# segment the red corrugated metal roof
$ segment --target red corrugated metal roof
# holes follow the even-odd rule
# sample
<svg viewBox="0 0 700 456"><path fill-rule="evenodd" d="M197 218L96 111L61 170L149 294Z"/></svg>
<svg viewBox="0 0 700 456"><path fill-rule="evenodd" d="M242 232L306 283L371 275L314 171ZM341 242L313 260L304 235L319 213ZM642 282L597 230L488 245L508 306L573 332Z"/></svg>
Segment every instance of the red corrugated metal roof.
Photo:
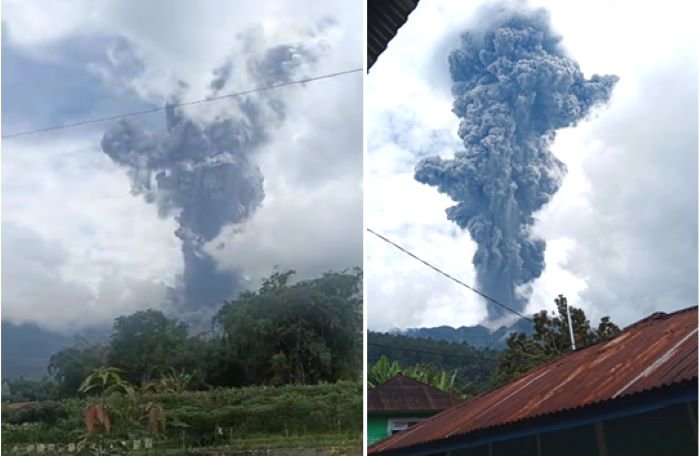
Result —
<svg viewBox="0 0 700 456"><path fill-rule="evenodd" d="M368 452L372 454L409 447L536 417L578 408L697 378L698 374L698 306L670 314L656 313L628 327L612 340L573 352L534 369L513 382L453 407L401 433L397 434L370 447Z"/></svg>
<svg viewBox="0 0 700 456"><path fill-rule="evenodd" d="M368 391L368 413L433 412L442 411L462 401L457 397L411 378L398 374L390 380Z"/></svg>

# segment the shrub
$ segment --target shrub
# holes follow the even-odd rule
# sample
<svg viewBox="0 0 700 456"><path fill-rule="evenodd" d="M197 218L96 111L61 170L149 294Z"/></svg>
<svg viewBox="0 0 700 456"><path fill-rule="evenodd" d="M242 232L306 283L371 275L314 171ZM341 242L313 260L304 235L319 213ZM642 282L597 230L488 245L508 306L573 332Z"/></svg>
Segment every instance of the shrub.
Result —
<svg viewBox="0 0 700 456"><path fill-rule="evenodd" d="M165 439L177 445L185 441L190 445L208 445L255 434L285 436L313 434L336 434L359 435L362 429L362 387L361 383L345 381L334 384L310 385L292 385L277 387L262 386L194 392L150 394L137 400L158 405L163 409L158 411L165 419ZM38 404L33 408L4 413L2 437L7 444L35 442L66 443L78 441L85 432L83 412L87 402L75 399L60 401L49 401ZM125 396L116 395L105 398L103 404L113 422L112 437L146 435L148 427L147 415L134 417L134 400Z"/></svg>

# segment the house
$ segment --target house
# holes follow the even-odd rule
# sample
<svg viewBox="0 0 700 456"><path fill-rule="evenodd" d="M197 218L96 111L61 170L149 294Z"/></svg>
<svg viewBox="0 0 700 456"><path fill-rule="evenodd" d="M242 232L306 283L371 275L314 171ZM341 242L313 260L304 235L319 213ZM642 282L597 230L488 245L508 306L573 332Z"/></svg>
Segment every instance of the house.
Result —
<svg viewBox="0 0 700 456"><path fill-rule="evenodd" d="M572 352L532 370L510 383L466 401L420 423L408 430L379 442L368 449L368 454L435 455L493 455L545 456L556 455L640 456L651 455L698 455L698 308L694 307L668 314L656 313L626 328L613 339Z"/></svg>
<svg viewBox="0 0 700 456"><path fill-rule="evenodd" d="M367 414L368 444L371 444L405 429L427 418L460 402L459 398L443 391L399 373L388 381L368 391L367 406Z"/></svg>

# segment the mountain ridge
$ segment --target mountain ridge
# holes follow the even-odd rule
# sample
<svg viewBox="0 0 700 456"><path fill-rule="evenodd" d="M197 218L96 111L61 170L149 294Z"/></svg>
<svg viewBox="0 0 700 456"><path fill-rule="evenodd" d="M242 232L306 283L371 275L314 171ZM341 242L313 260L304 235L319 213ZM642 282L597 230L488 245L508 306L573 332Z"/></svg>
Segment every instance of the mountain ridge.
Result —
<svg viewBox="0 0 700 456"><path fill-rule="evenodd" d="M30 379L39 379L48 376L48 364L51 356L61 350L74 345L81 340L92 342L108 337L109 331L105 328L92 328L73 334L67 334L43 328L32 323L17 324L4 320L0 324L1 332L1 341L3 346L1 363L2 375L2 380L23 378Z"/></svg>
<svg viewBox="0 0 700 456"><path fill-rule="evenodd" d="M535 331L530 320L520 319L510 326L502 326L495 330L492 330L482 325L453 327L448 325L443 325L435 327L429 327L409 328L402 330L388 332L391 334L398 334L414 338L420 338L459 343L465 342L475 347L480 348L505 349L508 336L514 332L523 332L527 334L531 334Z"/></svg>

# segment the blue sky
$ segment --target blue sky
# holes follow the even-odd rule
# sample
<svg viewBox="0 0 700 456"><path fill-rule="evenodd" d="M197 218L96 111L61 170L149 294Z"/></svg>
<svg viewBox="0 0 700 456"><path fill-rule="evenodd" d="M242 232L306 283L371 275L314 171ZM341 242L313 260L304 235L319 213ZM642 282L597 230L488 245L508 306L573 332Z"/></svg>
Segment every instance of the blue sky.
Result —
<svg viewBox="0 0 700 456"><path fill-rule="evenodd" d="M154 105L145 101L131 90L108 85L94 69L108 65L108 53L104 50L130 46L127 41L117 36L109 37L88 37L77 36L64 39L57 43L28 49L15 44L8 29L12 30L11 19L3 21L3 31L1 55L3 68L2 77L2 129L6 134L18 131L78 121L117 113L143 109ZM121 67L119 72L126 74L129 70Z"/></svg>
<svg viewBox="0 0 700 456"><path fill-rule="evenodd" d="M315 75L357 68L362 62L361 14L349 0L307 14L312 1L247 3L214 1L201 5L186 1L65 1L31 2L3 0L2 79L2 134L163 105L172 96L188 101L209 96L215 69L231 61L235 69L220 93L249 89L258 85L246 69L247 62L279 44L302 43L320 56L305 72ZM130 193L130 177L101 151L100 142L108 123L2 140L3 320L19 323L32 322L49 329L65 332L91 325L108 324L116 316L147 307L162 307L167 290L182 271L182 260L173 217L158 218L156 208ZM226 227L207 249L221 268L240 271L252 287L275 266L295 268L302 277L362 264L362 86L361 73L281 90L277 94L287 107L287 116L253 158L265 177L266 198L254 216L240 225ZM216 115L237 115L231 103L210 103L187 112L202 123ZM155 131L166 126L163 113L138 118L140 125Z"/></svg>
<svg viewBox="0 0 700 456"><path fill-rule="evenodd" d="M586 74L615 74L621 77L610 103L577 127L560 130L551 151L569 167L559 192L536 216L534 234L547 240L546 271L534 282L528 312L554 308L553 297L562 292L572 305L584 308L593 320L607 314L624 326L655 311L673 310L697 304L697 31L681 1L659 3L622 0L600 0L589 2L559 2L543 0L529 3L549 9L553 26L563 37L563 45ZM366 224L468 283L476 281L471 259L476 247L468 235L447 220L443 210L453 203L434 189L413 180L414 166L425 154L448 157L462 146L456 134L459 120L452 114L446 58L461 32L474 26L475 11L485 2L442 1L421 2L371 70L367 82L368 149L365 180L365 204ZM478 324L486 317L484 300L433 272L376 238L368 237L366 267L369 327L375 329Z"/></svg>

